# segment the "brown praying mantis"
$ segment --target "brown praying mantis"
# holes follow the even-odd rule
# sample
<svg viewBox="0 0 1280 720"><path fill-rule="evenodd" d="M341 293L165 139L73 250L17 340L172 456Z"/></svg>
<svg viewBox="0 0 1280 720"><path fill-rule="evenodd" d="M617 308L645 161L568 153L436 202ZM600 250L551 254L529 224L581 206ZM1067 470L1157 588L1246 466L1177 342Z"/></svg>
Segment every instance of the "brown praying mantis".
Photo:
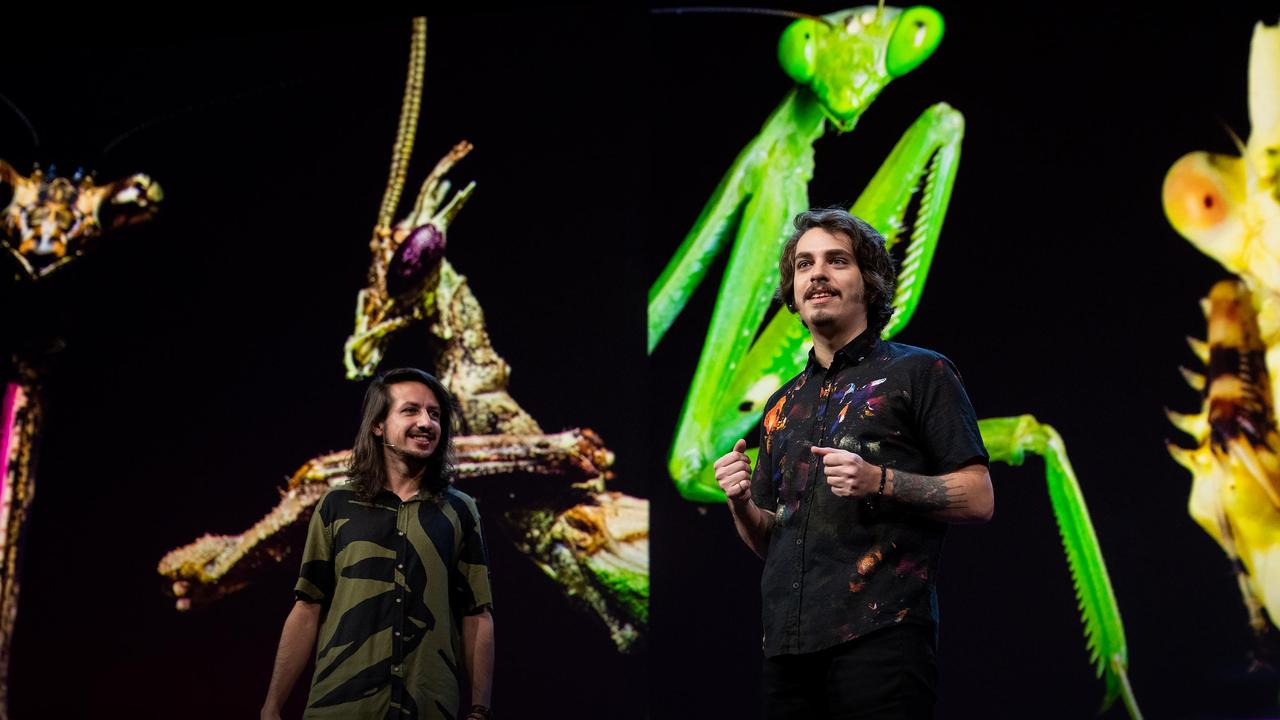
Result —
<svg viewBox="0 0 1280 720"><path fill-rule="evenodd" d="M473 149L469 142L459 142L439 161L423 183L411 211L398 222L392 222L402 194L421 107L426 44L426 19L414 20L409 66L389 177L370 243L371 257L367 286L358 293L354 331L345 343L346 377L359 380L374 373L392 336L411 328L426 329L431 344L430 366L457 398L461 409L456 464L458 485L481 500L485 511L498 506L502 525L518 546L575 603L585 607L601 620L618 649L633 649L644 635L648 611L648 501L606 489L614 456L595 433L585 428L548 434L506 391L511 368L494 350L481 307L465 279L445 257L447 229L474 191L474 182L451 196L447 173ZM252 527L237 535L207 535L164 556L157 570L168 580L179 611L206 604L240 589L289 560L295 562L310 513L326 489L345 480L348 451L321 455L304 463L291 477L277 505Z"/></svg>
<svg viewBox="0 0 1280 720"><path fill-rule="evenodd" d="M137 174L103 185L96 185L93 176L77 172L72 178L61 177L51 168L47 173L38 167L26 177L6 162L0 159L0 182L13 192L0 220L0 243L17 265L11 279L25 289L82 256L104 232L148 220L154 215L163 199L161 186L145 174ZM34 351L19 351L12 359L16 377L8 378L0 407L0 493L0 720L8 716L8 668L19 595L18 567L24 551L22 537L35 492L35 472L42 417L43 355Z"/></svg>

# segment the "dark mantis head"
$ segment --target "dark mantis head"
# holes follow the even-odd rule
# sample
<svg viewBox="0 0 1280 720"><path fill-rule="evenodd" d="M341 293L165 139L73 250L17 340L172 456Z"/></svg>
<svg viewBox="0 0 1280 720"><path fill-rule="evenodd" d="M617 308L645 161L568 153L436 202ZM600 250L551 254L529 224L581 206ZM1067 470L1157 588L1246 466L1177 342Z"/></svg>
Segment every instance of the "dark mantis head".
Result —
<svg viewBox="0 0 1280 720"><path fill-rule="evenodd" d="M852 129L859 116L889 81L906 74L924 62L939 45L945 27L941 14L928 6L916 6L905 9L881 6L867 6L838 12L818 18L802 18L792 23L781 35L778 51L779 62L788 75L814 93L829 119L843 132Z"/></svg>
<svg viewBox="0 0 1280 720"><path fill-rule="evenodd" d="M78 172L70 178L58 176L52 167L48 173L36 168L29 177L23 176L7 163L0 159L0 183L10 185L12 198L0 219L0 242L17 260L31 279L44 276L83 253L104 229L112 230L149 219L154 215L163 199L163 191L148 175L138 174L101 186L96 185L92 176Z"/></svg>
<svg viewBox="0 0 1280 720"><path fill-rule="evenodd" d="M369 284L357 297L356 326L345 347L345 362L349 379L364 379L375 371L391 338L402 329L435 316L442 277L448 227L474 190L474 182L449 198L451 183L445 179L446 173L473 149L469 142L461 141L440 160L424 182L412 212L393 227L386 216L375 226L371 247L373 255L369 273ZM400 193L396 188L389 205L393 207ZM454 278L445 283L457 283Z"/></svg>

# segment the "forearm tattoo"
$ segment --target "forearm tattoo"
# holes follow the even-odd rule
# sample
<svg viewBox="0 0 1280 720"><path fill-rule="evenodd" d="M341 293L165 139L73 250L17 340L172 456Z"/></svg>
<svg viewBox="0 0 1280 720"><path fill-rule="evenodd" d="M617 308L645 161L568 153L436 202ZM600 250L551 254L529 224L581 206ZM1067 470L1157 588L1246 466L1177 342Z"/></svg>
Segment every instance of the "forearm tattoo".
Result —
<svg viewBox="0 0 1280 720"><path fill-rule="evenodd" d="M892 470L892 495L897 502L918 510L927 512L967 508L967 501L965 489L958 480L947 480L941 477L926 476L897 470Z"/></svg>

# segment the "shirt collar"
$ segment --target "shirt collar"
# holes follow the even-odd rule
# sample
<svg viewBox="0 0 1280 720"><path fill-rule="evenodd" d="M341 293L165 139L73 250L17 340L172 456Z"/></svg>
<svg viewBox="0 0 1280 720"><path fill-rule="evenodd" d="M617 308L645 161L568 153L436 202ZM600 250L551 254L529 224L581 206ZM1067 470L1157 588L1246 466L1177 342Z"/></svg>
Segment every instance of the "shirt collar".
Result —
<svg viewBox="0 0 1280 720"><path fill-rule="evenodd" d="M431 497L429 491L424 487L420 487L419 491L408 499L402 500L392 491L388 487L384 486L378 494L395 505L412 502L425 501Z"/></svg>
<svg viewBox="0 0 1280 720"><path fill-rule="evenodd" d="M844 366L855 366L862 362L876 347L880 340L877 332L868 327L844 346L833 354L832 368L838 369ZM809 369L821 369L821 365L817 362L813 347L810 348L808 365Z"/></svg>

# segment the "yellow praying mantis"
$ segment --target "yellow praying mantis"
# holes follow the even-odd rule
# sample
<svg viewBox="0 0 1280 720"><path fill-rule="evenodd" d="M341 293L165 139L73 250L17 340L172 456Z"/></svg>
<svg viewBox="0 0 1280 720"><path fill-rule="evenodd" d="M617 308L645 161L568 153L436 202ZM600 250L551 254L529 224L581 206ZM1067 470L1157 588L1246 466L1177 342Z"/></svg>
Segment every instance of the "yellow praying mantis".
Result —
<svg viewBox="0 0 1280 720"><path fill-rule="evenodd" d="M1249 57L1248 78L1250 134L1246 143L1233 136L1241 156L1194 152L1180 158L1167 173L1163 187L1164 210L1175 231L1238 277L1215 284L1204 302L1208 328L1206 341L1188 338L1194 353L1207 367L1207 374L1183 370L1190 385L1204 394L1201 412L1192 414L1168 413L1174 425L1197 441L1194 450L1169 444L1172 457L1193 474L1188 510L1197 523L1217 541L1232 562L1251 627L1260 639L1280 613L1280 440L1275 412L1280 388L1274 381L1280 371L1280 194L1277 174L1280 162L1280 26L1255 25Z"/></svg>

